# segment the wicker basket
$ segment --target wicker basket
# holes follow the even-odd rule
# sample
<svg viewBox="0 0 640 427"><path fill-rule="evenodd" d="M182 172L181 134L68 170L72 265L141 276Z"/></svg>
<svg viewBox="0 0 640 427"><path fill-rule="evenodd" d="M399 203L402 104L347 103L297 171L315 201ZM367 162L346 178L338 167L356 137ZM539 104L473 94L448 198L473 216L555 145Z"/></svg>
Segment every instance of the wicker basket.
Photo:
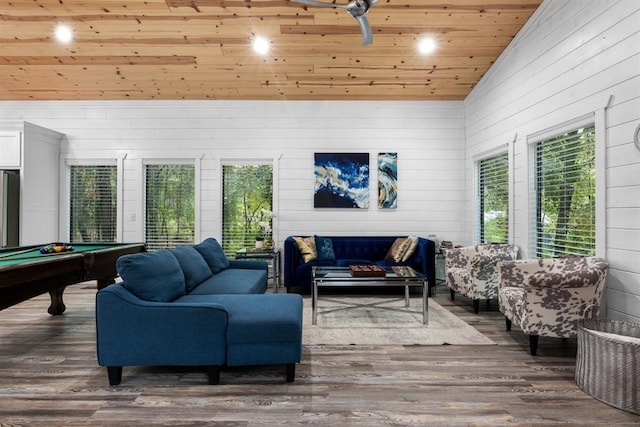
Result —
<svg viewBox="0 0 640 427"><path fill-rule="evenodd" d="M575 377L577 385L584 391L600 401L620 409L640 415L640 325L620 321L587 319L578 323L578 341Z"/></svg>

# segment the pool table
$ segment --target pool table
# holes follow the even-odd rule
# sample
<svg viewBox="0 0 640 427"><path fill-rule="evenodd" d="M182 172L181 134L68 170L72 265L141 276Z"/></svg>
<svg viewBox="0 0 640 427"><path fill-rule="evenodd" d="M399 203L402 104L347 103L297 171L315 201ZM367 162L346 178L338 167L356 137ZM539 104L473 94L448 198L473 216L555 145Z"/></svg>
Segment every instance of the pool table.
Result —
<svg viewBox="0 0 640 427"><path fill-rule="evenodd" d="M6 248L0 249L0 310L4 309L49 291L51 302L48 312L53 315L62 314L66 308L63 302L63 293L66 286L90 280L97 280L99 290L114 282L117 276L116 267L116 259L122 255L147 251L143 243L130 244L122 243L55 243L55 245L71 246L73 250L56 253L41 253L40 248L53 245L49 244Z"/></svg>

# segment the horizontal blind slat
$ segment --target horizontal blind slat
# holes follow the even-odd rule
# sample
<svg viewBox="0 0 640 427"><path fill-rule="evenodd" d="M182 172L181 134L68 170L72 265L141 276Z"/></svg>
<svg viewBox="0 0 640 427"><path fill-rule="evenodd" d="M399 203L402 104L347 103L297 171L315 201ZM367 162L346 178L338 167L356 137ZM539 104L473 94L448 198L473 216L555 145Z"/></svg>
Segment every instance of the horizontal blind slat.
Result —
<svg viewBox="0 0 640 427"><path fill-rule="evenodd" d="M117 181L115 165L70 165L69 170L69 189L70 195L69 218L69 241L73 243L88 242L116 242L117 214Z"/></svg>
<svg viewBox="0 0 640 427"><path fill-rule="evenodd" d="M506 243L508 239L508 155L509 153L505 152L489 158L480 160L478 164L478 184L477 211L479 215L478 221L479 239L479 243Z"/></svg>
<svg viewBox="0 0 640 427"><path fill-rule="evenodd" d="M145 243L149 249L157 249L190 244L194 243L195 231L195 167L191 164L163 164L159 165L149 164L145 166Z"/></svg>
<svg viewBox="0 0 640 427"><path fill-rule="evenodd" d="M531 233L534 251L538 257L547 257L573 255L593 255L595 251L595 126L585 127L537 142L535 146L534 161L535 178L532 204L535 208Z"/></svg>

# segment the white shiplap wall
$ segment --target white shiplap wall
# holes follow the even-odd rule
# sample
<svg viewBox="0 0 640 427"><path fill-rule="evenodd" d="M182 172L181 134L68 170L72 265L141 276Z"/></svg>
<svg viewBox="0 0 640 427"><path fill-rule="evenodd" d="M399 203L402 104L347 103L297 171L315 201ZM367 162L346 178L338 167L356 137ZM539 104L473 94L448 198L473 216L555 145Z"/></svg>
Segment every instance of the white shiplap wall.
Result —
<svg viewBox="0 0 640 427"><path fill-rule="evenodd" d="M122 169L122 240L142 240L142 166L145 159L187 158L199 165L198 238L219 235L220 163L222 159L273 159L276 167L276 230L279 241L293 234L432 234L455 243L474 243L474 159L505 145L509 146L514 168L513 240L527 256L527 136L594 112L607 131L600 132L599 151L606 160L598 179L605 197L601 252L611 263L607 295L609 316L640 322L640 152L633 147L632 134L640 118L640 3L636 0L546 0L464 103L452 102L155 102L0 102L0 130L25 120L67 134L61 161L116 160ZM371 207L367 210L321 210L312 208L313 153L321 151L370 152L372 168ZM376 154L381 151L399 152L399 209L386 211L376 209Z"/></svg>
<svg viewBox="0 0 640 427"><path fill-rule="evenodd" d="M0 102L0 117L10 123L26 120L64 133L67 139L62 149L62 164L103 159L117 162L122 168L121 221L122 241L143 241L143 205L142 176L144 161L175 159L192 159L200 173L197 239L210 236L220 237L220 162L226 159L273 159L276 172L276 230L279 242L289 235L304 234L349 235L379 235L435 234L442 239L460 241L464 236L460 226L463 222L464 188L463 172L464 130L464 111L462 102L231 102L219 101L187 102L96 102ZM314 152L369 152L371 168L370 209L313 209L313 156ZM377 153L387 151L399 152L399 200L397 210L377 209Z"/></svg>
<svg viewBox="0 0 640 427"><path fill-rule="evenodd" d="M512 144L514 170L514 242L520 246L526 256L528 248L528 194L527 137L587 114L594 114L600 130L597 143L601 161L597 180L602 187L599 224L601 228L598 255L608 258L611 268L607 283L606 301L608 316L619 319L640 322L640 152L633 145L633 133L640 120L640 3L636 0L546 0L465 101L467 150L465 169L467 207L473 207L473 177L475 173L474 157L501 144ZM468 242L472 242L474 223L473 208L466 217Z"/></svg>

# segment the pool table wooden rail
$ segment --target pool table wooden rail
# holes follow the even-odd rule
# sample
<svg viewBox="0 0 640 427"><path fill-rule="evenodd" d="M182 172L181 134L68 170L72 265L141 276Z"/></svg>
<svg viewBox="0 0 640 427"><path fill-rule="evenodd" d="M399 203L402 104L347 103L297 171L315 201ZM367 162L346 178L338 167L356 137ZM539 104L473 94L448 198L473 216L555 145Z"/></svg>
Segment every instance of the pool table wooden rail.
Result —
<svg viewBox="0 0 640 427"><path fill-rule="evenodd" d="M64 313L66 307L63 301L63 293L66 286L92 280L97 280L97 287L100 289L114 282L117 276L116 261L119 256L146 251L145 245L141 243L135 244L116 244L95 250L64 253L25 260L27 262L0 267L0 310L4 309L47 292L50 294L51 302L48 312L53 315L58 315Z"/></svg>

